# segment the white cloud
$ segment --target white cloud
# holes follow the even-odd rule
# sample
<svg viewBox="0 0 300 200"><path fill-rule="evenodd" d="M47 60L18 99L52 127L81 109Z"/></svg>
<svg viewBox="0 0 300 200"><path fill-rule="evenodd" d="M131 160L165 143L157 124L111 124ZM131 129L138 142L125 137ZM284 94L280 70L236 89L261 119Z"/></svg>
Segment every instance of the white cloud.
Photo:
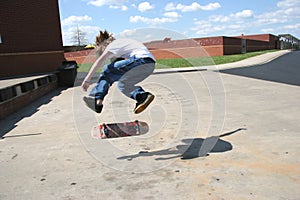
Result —
<svg viewBox="0 0 300 200"><path fill-rule="evenodd" d="M268 12L255 16L257 25L263 26L276 24L285 23L289 20L289 16L284 13L286 11L282 10L278 10L273 12Z"/></svg>
<svg viewBox="0 0 300 200"><path fill-rule="evenodd" d="M238 23L238 21L231 19L229 21L229 17L223 16L224 21L223 19L222 21L222 15L219 16L209 17L209 20L198 20L194 21L194 27L190 30L195 31L196 35L200 35L201 37L212 36L222 36L239 35L244 32L248 25L247 23Z"/></svg>
<svg viewBox="0 0 300 200"><path fill-rule="evenodd" d="M173 18L179 18L182 16L180 15L176 12L168 12L164 13L165 18L166 17Z"/></svg>
<svg viewBox="0 0 300 200"><path fill-rule="evenodd" d="M300 23L298 23L296 24L288 25L284 26L285 29L296 30L300 30Z"/></svg>
<svg viewBox="0 0 300 200"><path fill-rule="evenodd" d="M176 22L179 20L176 18L165 17L161 18L156 17L154 18L150 18L139 16L130 16L130 22L133 23L143 22L143 23L155 25L160 24L172 22Z"/></svg>
<svg viewBox="0 0 300 200"><path fill-rule="evenodd" d="M294 0L282 0L284 1L280 1L277 3L277 7L279 7L281 9L295 7L299 7L300 5L300 1Z"/></svg>
<svg viewBox="0 0 300 200"><path fill-rule="evenodd" d="M206 5L203 6L196 2L194 2L190 5L185 5L180 3L176 5L173 3L168 3L165 7L165 9L166 11L179 10L183 12L190 12L204 10L208 11L213 10L215 10L221 7L222 6L218 3L210 3Z"/></svg>
<svg viewBox="0 0 300 200"><path fill-rule="evenodd" d="M214 22L221 22L222 23L230 21L230 17L222 15L214 15L209 17L209 21Z"/></svg>
<svg viewBox="0 0 300 200"><path fill-rule="evenodd" d="M244 27L241 25L236 24L234 25L219 25L221 24L215 25L211 24L207 24L202 27L197 27L196 30L196 34L202 36L200 37L213 36L226 36L239 35L244 32Z"/></svg>
<svg viewBox="0 0 300 200"><path fill-rule="evenodd" d="M276 24L286 24L288 23L295 24L296 21L299 21L300 17L300 11L299 13L300 7L300 1L292 0L282 0L284 1L279 1L277 4L278 9L272 12L266 12L256 16L257 22L258 24L262 26Z"/></svg>
<svg viewBox="0 0 300 200"><path fill-rule="evenodd" d="M67 26L79 24L93 20L91 19L93 18L87 15L83 15L85 16L70 16L67 18L62 20L61 24L63 25L61 26Z"/></svg>
<svg viewBox="0 0 300 200"><path fill-rule="evenodd" d="M201 9L204 10L210 11L211 10L215 10L221 7L222 6L218 3L210 3L210 4L203 6L201 6Z"/></svg>
<svg viewBox="0 0 300 200"><path fill-rule="evenodd" d="M300 31L300 26L299 22L300 18L300 1L292 0L279 0L276 7L266 12L257 13L257 11L248 9L243 10L233 13L225 15L212 15L205 18L194 18L193 20L194 26L190 29L197 35L201 37L222 35L229 36L239 35L243 33L246 34L271 33L276 35L282 33L290 33L294 35L298 35ZM165 10L175 10L179 9L178 4L170 3L165 8Z"/></svg>
<svg viewBox="0 0 300 200"><path fill-rule="evenodd" d="M122 31L119 35L122 37L129 37L135 35L137 31L136 29L131 29L133 30L129 29L126 29Z"/></svg>
<svg viewBox="0 0 300 200"><path fill-rule="evenodd" d="M251 10L243 10L243 11L235 13L234 16L238 18L249 18L254 16L254 12Z"/></svg>
<svg viewBox="0 0 300 200"><path fill-rule="evenodd" d="M252 28L250 24L252 23L248 20L254 18L254 12L251 10L242 10L242 11L226 15L213 15L209 16L207 20L203 19L199 20L194 20L194 25L195 25L191 30L195 31L197 35L206 36L214 36L223 35L227 36L234 35L239 35L242 33L246 32Z"/></svg>
<svg viewBox="0 0 300 200"><path fill-rule="evenodd" d="M122 9L120 10L124 11L128 10L128 7L124 5L118 6L120 5L110 5L109 8L116 9Z"/></svg>
<svg viewBox="0 0 300 200"><path fill-rule="evenodd" d="M257 21L256 20L257 25L263 26L270 25L278 24L286 22L286 19L282 18L283 19L275 18L271 18L267 17L263 18L259 17ZM265 14L264 16L266 16Z"/></svg>
<svg viewBox="0 0 300 200"><path fill-rule="evenodd" d="M128 7L123 5L122 7L121 5L121 10L124 11L128 10Z"/></svg>
<svg viewBox="0 0 300 200"><path fill-rule="evenodd" d="M299 12L300 6L298 7L289 8L285 10L284 9L284 14L289 16L293 16L299 18Z"/></svg>
<svg viewBox="0 0 300 200"><path fill-rule="evenodd" d="M165 10L168 11L176 10L176 8L175 4L171 2L172 3L168 3L165 7Z"/></svg>
<svg viewBox="0 0 300 200"><path fill-rule="evenodd" d="M89 5L93 5L99 7L101 7L105 5L121 5L126 2L128 1L126 0L92 0L87 3Z"/></svg>
<svg viewBox="0 0 300 200"><path fill-rule="evenodd" d="M154 9L154 5L152 5L148 2L143 2L141 3L137 6L137 7L140 12L144 12Z"/></svg>
<svg viewBox="0 0 300 200"><path fill-rule="evenodd" d="M272 28L265 28L261 29L261 32L266 33L270 33L274 32L274 29Z"/></svg>
<svg viewBox="0 0 300 200"><path fill-rule="evenodd" d="M140 28L142 29L137 29L129 30L127 29L123 31L117 36L115 37L120 38L130 38L143 42L151 41L160 39L164 37L166 37L165 36L164 31L164 29L150 28ZM164 35L164 36L162 36L160 35Z"/></svg>
<svg viewBox="0 0 300 200"><path fill-rule="evenodd" d="M196 2L194 2L190 5L177 4L176 8L177 10L181 10L183 12L189 12L201 10L201 5Z"/></svg>
<svg viewBox="0 0 300 200"><path fill-rule="evenodd" d="M251 18L254 17L254 12L251 10L243 10L243 11L231 14L227 16L223 15L213 15L208 17L209 22L218 23L224 23L228 22L235 23L245 23L245 21L243 19Z"/></svg>
<svg viewBox="0 0 300 200"><path fill-rule="evenodd" d="M192 28L190 29L197 32L195 33L198 35L209 35L207 34L211 33L213 26L211 23L206 20L200 20L193 23L196 25Z"/></svg>
<svg viewBox="0 0 300 200"><path fill-rule="evenodd" d="M145 18L141 16L130 16L129 22L130 21L132 23L137 23L137 22L145 20Z"/></svg>

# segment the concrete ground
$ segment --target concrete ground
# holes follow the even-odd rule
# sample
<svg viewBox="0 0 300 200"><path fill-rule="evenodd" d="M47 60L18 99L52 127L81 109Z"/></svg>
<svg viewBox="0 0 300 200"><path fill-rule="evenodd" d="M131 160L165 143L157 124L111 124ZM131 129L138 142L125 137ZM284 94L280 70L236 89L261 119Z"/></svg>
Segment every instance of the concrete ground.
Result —
<svg viewBox="0 0 300 200"><path fill-rule="evenodd" d="M83 105L81 99L85 94L78 86L64 90L60 89L49 94L13 115L0 122L2 139L0 141L0 199L197 199L236 200L250 199L295 200L300 198L300 144L299 125L300 111L299 103L300 95L300 74L299 61L300 51L288 52L274 60L266 63L266 58L260 56L252 63L256 66L245 67L250 61L239 62L240 69L234 63L232 70L228 66L222 67L208 67L207 71L192 70L184 73L156 73L143 82L142 86L156 95L155 100L146 111L138 115L131 114L135 103L125 97L113 86L105 101L103 113L99 115L95 114ZM149 127L147 134L141 136L103 140L91 135L92 127L100 123L132 121L136 119L147 123Z"/></svg>

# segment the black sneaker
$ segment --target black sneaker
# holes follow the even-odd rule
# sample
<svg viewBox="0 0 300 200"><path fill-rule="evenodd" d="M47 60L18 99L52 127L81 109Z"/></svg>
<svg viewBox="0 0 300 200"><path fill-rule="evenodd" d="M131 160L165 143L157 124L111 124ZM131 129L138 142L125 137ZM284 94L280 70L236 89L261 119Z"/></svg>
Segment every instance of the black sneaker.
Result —
<svg viewBox="0 0 300 200"><path fill-rule="evenodd" d="M136 101L137 99L136 108L135 106L134 113L136 114L140 113L145 110L148 106L153 100L155 96L152 94L148 92L144 92L146 93L138 94L137 93Z"/></svg>
<svg viewBox="0 0 300 200"><path fill-rule="evenodd" d="M97 113L101 113L102 109L103 109L103 105L99 105L96 103L96 99L92 97L88 96L89 97L85 96L84 95L83 99L87 107L88 107L92 110Z"/></svg>

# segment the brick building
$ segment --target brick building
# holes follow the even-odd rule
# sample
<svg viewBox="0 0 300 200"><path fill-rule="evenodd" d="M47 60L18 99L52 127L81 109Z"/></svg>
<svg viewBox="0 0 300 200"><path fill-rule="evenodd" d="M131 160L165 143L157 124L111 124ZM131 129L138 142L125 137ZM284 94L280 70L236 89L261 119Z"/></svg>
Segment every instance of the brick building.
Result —
<svg viewBox="0 0 300 200"><path fill-rule="evenodd" d="M43 1L37 0L0 0L0 62L1 64L0 77L7 77L32 74L51 72L55 71L61 64L64 59L59 12L58 4L58 0Z"/></svg>
<svg viewBox="0 0 300 200"><path fill-rule="evenodd" d="M273 49L279 49L279 37L269 34L260 34L258 35L245 35L234 37L228 37L222 36L216 37L198 38L182 40L168 40L154 41L146 43L145 44L151 51L157 59L172 58L186 58L191 57L220 56L227 55L236 54L255 51Z"/></svg>
<svg viewBox="0 0 300 200"><path fill-rule="evenodd" d="M263 41L267 43L261 46L267 45L263 48L275 49L279 49L280 45L279 41L279 37L271 34L257 34L255 35L246 35L236 36L236 38L246 39L247 40L250 42L250 45L248 45L249 51L251 51L251 46L258 46L252 41L257 41L261 42ZM264 43L259 43L259 45L263 44Z"/></svg>

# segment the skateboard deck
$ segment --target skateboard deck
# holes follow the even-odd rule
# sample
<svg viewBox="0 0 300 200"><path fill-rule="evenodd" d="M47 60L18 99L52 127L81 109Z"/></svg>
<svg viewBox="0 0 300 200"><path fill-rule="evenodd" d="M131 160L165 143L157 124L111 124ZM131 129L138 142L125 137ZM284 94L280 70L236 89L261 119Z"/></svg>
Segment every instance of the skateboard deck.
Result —
<svg viewBox="0 0 300 200"><path fill-rule="evenodd" d="M142 135L148 132L149 128L148 123L136 120L131 122L117 123L107 123L109 124L104 123L99 125L92 128L91 134L93 138L99 138L103 139L108 138L115 138L122 137L135 136Z"/></svg>

